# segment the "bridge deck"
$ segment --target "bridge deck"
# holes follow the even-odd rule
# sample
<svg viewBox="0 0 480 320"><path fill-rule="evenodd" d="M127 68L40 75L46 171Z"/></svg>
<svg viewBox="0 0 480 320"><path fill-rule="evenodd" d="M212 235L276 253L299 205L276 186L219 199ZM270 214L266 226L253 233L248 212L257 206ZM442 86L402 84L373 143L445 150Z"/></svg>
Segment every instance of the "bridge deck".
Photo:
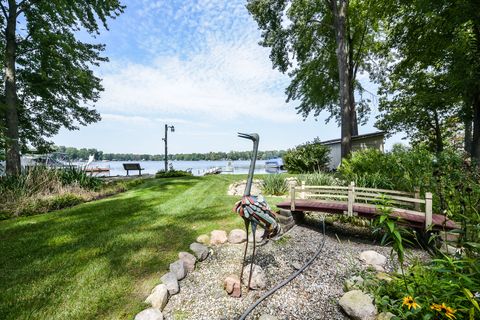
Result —
<svg viewBox="0 0 480 320"><path fill-rule="evenodd" d="M306 211L323 212L337 214L342 214L349 209L347 202L315 200L305 200L295 199L295 211ZM398 219L399 223L415 228L423 229L425 225L425 217L418 214L418 212L405 209L393 208L391 217ZM372 219L381 214L378 210L375 205L367 204L361 204L355 203L353 206L353 211L355 212L361 217ZM432 216L432 228L436 230L443 230L443 228L449 230L458 228L454 221L449 220L445 221L444 215L434 214ZM290 210L291 204L289 200L276 205L278 208Z"/></svg>

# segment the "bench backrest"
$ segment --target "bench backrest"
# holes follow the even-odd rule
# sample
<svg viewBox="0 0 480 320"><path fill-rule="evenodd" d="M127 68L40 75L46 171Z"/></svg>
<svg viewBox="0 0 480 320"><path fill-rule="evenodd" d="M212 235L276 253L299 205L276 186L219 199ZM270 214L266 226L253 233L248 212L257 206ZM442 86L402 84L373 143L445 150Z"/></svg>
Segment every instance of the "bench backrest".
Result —
<svg viewBox="0 0 480 320"><path fill-rule="evenodd" d="M138 163L123 163L123 166L125 170L140 170L141 168L140 169L140 164Z"/></svg>

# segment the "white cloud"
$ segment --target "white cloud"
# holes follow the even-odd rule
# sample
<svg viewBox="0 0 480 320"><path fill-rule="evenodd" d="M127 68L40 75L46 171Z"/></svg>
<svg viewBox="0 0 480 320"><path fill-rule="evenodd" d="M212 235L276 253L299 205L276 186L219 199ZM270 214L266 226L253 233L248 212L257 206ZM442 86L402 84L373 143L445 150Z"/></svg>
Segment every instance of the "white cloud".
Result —
<svg viewBox="0 0 480 320"><path fill-rule="evenodd" d="M98 105L102 112L113 114L119 113L143 116L158 114L205 116L221 119L235 119L241 117L257 117L280 122L288 122L297 119L293 106L286 104L283 92L288 80L276 70L272 70L267 49L262 48L252 39L245 37L245 43L226 43L213 40L208 41L206 50L182 60L177 56L159 56L149 64L145 64L130 62L113 64L103 76L104 93Z"/></svg>

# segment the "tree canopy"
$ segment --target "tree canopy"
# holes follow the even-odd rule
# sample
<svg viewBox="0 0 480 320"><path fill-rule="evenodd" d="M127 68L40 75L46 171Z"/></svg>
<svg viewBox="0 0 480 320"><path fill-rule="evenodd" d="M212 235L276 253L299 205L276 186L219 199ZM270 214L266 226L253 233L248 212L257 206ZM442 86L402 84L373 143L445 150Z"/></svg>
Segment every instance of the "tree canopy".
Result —
<svg viewBox="0 0 480 320"><path fill-rule="evenodd" d="M378 69L377 75L381 85L381 109L383 113L380 118L379 125L394 130L404 130L426 140L431 136L430 124L436 117L444 134L452 129L452 119L457 128L463 121L466 150L478 162L480 158L480 2L475 0L455 1L409 0L388 1L387 12L383 60ZM442 136L444 141L449 136Z"/></svg>
<svg viewBox="0 0 480 320"><path fill-rule="evenodd" d="M295 0L249 0L247 8L257 23L262 33L261 45L271 48L270 58L275 68L291 77L291 84L286 88L287 100L300 100L297 110L304 118L312 114L315 118L323 111L327 111L329 115L327 121L334 119L342 126L342 141L346 133L350 136L359 134L357 122L364 123L370 110L368 101L362 94L365 90L357 79L358 72L368 70L368 60L372 52L378 25L375 8L369 0L354 0L348 1L340 0L311 1ZM355 91L360 95L359 101L355 102Z"/></svg>
<svg viewBox="0 0 480 320"><path fill-rule="evenodd" d="M100 1L86 0L71 1L67 0L50 1L40 0L0 0L0 49L3 55L1 79L5 85L0 91L0 146L6 150L7 173L16 175L20 170L20 150L32 146L40 150L48 148L51 144L47 139L58 132L62 126L70 130L99 120L100 116L93 106L103 88L100 79L95 76L92 69L108 59L101 55L105 45L85 43L77 39L80 32L96 36L102 28L107 29L107 20L117 17L124 9L119 0L104 0Z"/></svg>

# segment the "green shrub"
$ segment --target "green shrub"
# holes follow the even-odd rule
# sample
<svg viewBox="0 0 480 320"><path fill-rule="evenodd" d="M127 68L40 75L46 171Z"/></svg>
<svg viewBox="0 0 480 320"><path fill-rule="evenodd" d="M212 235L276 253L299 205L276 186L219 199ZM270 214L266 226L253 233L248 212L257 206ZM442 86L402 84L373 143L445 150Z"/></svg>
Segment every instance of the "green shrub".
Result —
<svg viewBox="0 0 480 320"><path fill-rule="evenodd" d="M167 171L161 170L157 172L155 176L157 178L163 178L182 177L189 177L194 175L191 172L179 170L169 170Z"/></svg>
<svg viewBox="0 0 480 320"><path fill-rule="evenodd" d="M289 173L308 173L324 171L328 170L328 164L330 160L329 154L330 150L328 147L321 144L318 138L312 142L308 142L304 144L288 150L283 157L283 160L285 168Z"/></svg>
<svg viewBox="0 0 480 320"><path fill-rule="evenodd" d="M287 183L283 174L269 174L271 175L267 175L265 179L263 180L261 184L261 188L263 193L269 195L283 195L287 193L288 191L288 187Z"/></svg>

